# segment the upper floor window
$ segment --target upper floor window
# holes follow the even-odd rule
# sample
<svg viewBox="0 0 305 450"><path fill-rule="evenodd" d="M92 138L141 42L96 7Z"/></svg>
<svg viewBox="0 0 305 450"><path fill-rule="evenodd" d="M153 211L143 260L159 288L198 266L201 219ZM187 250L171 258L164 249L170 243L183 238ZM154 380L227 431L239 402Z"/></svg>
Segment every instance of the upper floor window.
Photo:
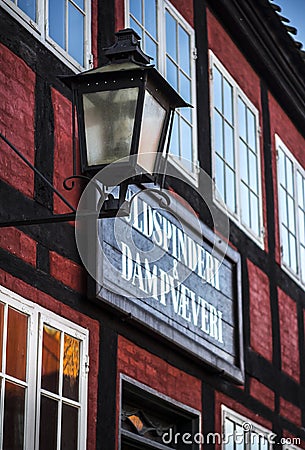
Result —
<svg viewBox="0 0 305 450"><path fill-rule="evenodd" d="M37 450L58 449L76 450L85 447L86 439L87 368L88 334L86 330L68 321L33 303L27 301L1 287L0 292L0 449L9 449L20 450L33 449Z"/></svg>
<svg viewBox="0 0 305 450"><path fill-rule="evenodd" d="M224 406L222 406L222 414L223 434L225 441L223 446L224 450L271 450L273 433L248 419L240 415Z"/></svg>
<svg viewBox="0 0 305 450"><path fill-rule="evenodd" d="M72 65L78 68L89 67L90 51L89 45L90 39L90 0L1 0L0 5L7 10L40 40L46 44L51 50L62 56Z"/></svg>
<svg viewBox="0 0 305 450"><path fill-rule="evenodd" d="M278 192L280 231L281 250L282 266L287 269L295 278L303 284L305 284L305 171L296 160L278 136L276 136L276 144L278 164Z"/></svg>
<svg viewBox="0 0 305 450"><path fill-rule="evenodd" d="M176 166L184 171L195 181L197 180L197 165L196 119L195 88L195 61L194 30L171 4L166 0L126 0L126 7L127 15L126 19L127 25L134 29L140 36L142 40L141 44L144 52L153 58L153 62L161 73L165 76L168 81L193 108L182 108L176 112L174 122L170 147L171 160Z"/></svg>
<svg viewBox="0 0 305 450"><path fill-rule="evenodd" d="M213 174L215 185L214 197L218 204L224 203L231 218L263 247L263 228L260 159L259 142L259 121L258 112L217 58L211 52L211 78L212 124Z"/></svg>

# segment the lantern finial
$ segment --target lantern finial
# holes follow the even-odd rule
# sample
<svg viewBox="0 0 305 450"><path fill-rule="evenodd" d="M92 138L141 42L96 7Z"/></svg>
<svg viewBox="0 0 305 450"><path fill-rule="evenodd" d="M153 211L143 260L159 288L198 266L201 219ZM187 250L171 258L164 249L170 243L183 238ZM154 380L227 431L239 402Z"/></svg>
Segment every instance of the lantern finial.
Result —
<svg viewBox="0 0 305 450"><path fill-rule="evenodd" d="M115 42L111 47L107 47L104 51L104 55L112 62L116 63L121 62L131 61L140 65L146 65L150 64L151 57L150 57L143 52L140 47L140 37L132 28L126 28L128 29L121 30L115 33L116 38Z"/></svg>

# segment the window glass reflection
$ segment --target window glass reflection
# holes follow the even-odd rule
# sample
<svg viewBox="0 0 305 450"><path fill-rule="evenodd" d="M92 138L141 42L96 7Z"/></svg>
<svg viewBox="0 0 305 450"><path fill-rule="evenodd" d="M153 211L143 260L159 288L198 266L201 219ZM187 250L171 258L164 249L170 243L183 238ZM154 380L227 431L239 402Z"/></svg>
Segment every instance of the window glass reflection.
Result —
<svg viewBox="0 0 305 450"><path fill-rule="evenodd" d="M25 411L25 388L7 381L5 385L4 419L3 450L24 450L24 433Z"/></svg>
<svg viewBox="0 0 305 450"><path fill-rule="evenodd" d="M44 450L55 450L57 447L57 433L58 411L58 403L57 401L43 395L41 396L40 417L39 445L39 449Z"/></svg>
<svg viewBox="0 0 305 450"><path fill-rule="evenodd" d="M62 408L62 416L61 439L61 450L77 450L78 443L77 440L78 418L78 409L67 404L63 403Z"/></svg>
<svg viewBox="0 0 305 450"><path fill-rule="evenodd" d="M65 333L64 340L64 345L63 368L63 396L78 401L79 395L79 381L80 359L80 344L79 340L70 336Z"/></svg>
<svg viewBox="0 0 305 450"><path fill-rule="evenodd" d="M7 346L6 363L6 373L18 379L25 381L26 379L27 348L28 316L9 307L8 312Z"/></svg>
<svg viewBox="0 0 305 450"><path fill-rule="evenodd" d="M54 393L58 393L59 389L59 377L60 355L60 343L61 335L60 331L45 324L43 328L43 343L42 366L42 378L41 382L42 388L49 391Z"/></svg>

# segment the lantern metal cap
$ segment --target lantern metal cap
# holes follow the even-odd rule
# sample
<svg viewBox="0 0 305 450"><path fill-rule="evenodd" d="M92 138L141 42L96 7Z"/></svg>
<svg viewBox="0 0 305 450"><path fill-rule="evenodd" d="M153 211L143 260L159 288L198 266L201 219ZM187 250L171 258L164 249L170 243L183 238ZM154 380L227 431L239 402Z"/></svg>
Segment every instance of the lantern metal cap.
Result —
<svg viewBox="0 0 305 450"><path fill-rule="evenodd" d="M129 61L135 63L139 65L146 65L150 64L151 57L145 54L142 50L140 46L140 37L132 28L128 28L119 31L115 33L115 43L111 46L103 49L105 56L109 59L112 64L120 62L120 63Z"/></svg>

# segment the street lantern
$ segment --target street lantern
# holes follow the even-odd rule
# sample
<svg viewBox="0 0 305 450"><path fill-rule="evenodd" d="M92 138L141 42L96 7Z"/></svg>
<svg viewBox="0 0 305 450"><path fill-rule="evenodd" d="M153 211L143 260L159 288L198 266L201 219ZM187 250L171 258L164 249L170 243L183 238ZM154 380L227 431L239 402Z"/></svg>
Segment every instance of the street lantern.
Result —
<svg viewBox="0 0 305 450"><path fill-rule="evenodd" d="M141 38L131 29L125 29L116 33L116 40L114 45L104 50L105 56L109 59L109 63L100 67L69 77L65 77L64 81L71 87L76 108L81 165L81 171L87 175L94 174L111 164L111 185L115 184L116 177L123 173L130 177L145 175L152 175L157 172L164 150L165 141L169 142L170 126L175 108L189 106L150 63L150 58L142 52L139 42Z"/></svg>

